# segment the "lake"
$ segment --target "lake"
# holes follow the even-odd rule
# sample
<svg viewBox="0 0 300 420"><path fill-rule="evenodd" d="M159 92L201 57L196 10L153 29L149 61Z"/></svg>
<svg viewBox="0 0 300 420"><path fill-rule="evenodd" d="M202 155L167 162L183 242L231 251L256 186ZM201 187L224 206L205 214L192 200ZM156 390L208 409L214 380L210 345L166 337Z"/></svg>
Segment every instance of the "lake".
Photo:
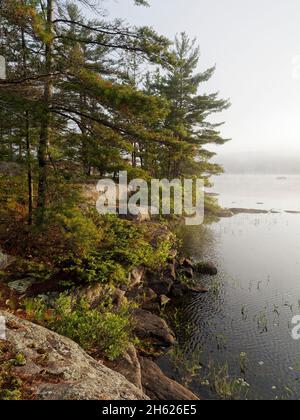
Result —
<svg viewBox="0 0 300 420"><path fill-rule="evenodd" d="M220 272L216 277L200 277L200 281L211 290L206 295L195 295L177 303L172 313L179 340L178 354L164 356L159 360L160 366L176 379L185 380L193 391L208 399L231 397L246 399L298 399L300 395L300 341L292 340L292 316L300 314L300 214L285 211L300 211L300 176L272 176L224 175L215 179L213 192L218 193L221 206L270 210L270 214L238 214L230 218L224 218L212 225L180 228L184 251L196 261L214 261Z"/></svg>

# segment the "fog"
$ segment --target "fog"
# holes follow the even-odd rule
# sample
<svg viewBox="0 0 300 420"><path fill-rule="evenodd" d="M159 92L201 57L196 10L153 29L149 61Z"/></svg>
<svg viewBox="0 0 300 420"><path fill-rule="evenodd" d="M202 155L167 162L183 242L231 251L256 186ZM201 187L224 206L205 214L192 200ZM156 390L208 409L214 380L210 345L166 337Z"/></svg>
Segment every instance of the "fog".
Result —
<svg viewBox="0 0 300 420"><path fill-rule="evenodd" d="M134 7L132 0L107 0L103 3L112 17L120 17L135 25L151 25L160 33L172 38L181 31L187 31L189 35L198 39L202 54L199 71L216 64L217 68L216 74L203 90L208 91L220 91L220 96L231 99L232 105L231 109L218 116L217 120L226 121L221 134L233 140L219 150L223 153L258 151L270 152L270 163L267 156L256 157L260 162L256 164L259 171L266 161L268 170L276 170L281 166L277 156L273 156L273 151L292 150L290 166L282 163L285 171L295 171L296 160L294 154L300 155L300 35L299 17L300 13L300 0L254 0L250 1L230 0L150 0L151 8Z"/></svg>
<svg viewBox="0 0 300 420"><path fill-rule="evenodd" d="M231 174L278 174L276 175L300 174L300 153L293 153L288 151L284 152L268 151L251 152L247 151L248 152L239 152L225 153L220 155L215 158L215 162L222 164L226 173Z"/></svg>

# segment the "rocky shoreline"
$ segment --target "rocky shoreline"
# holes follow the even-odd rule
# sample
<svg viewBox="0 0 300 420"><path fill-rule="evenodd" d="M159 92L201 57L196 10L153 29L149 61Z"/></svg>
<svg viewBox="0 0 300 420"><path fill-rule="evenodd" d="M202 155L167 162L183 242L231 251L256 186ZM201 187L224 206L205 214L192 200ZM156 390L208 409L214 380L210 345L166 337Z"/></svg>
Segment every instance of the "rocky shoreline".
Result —
<svg viewBox="0 0 300 420"><path fill-rule="evenodd" d="M147 398L161 400L195 400L200 398L186 388L166 376L155 362L157 357L170 349L176 342L175 334L165 320L161 316L161 310L167 304L172 304L172 299L184 296L189 293L208 293L207 289L193 280L195 274L216 275L218 269L211 263L194 264L189 258L178 258L175 249L173 257L169 262L167 269L151 273L141 266L131 271L129 284L119 289L110 290L114 305L118 308L124 301L138 303L132 314L134 325L134 334L139 340L139 344L130 346L124 355L114 362L93 359L71 341L39 326L19 318L21 311L2 308L1 314L8 322L8 344L12 353L26 355L28 350L27 336L31 336L32 347L24 365L13 370L13 375L24 379L31 392L32 399L101 399L105 388L108 399L143 399ZM83 298L88 302L91 308L96 307L108 290L98 284L74 290L74 297ZM0 285L1 293L7 293L11 301L31 294L36 285L30 285L26 280ZM68 380L59 367L63 360L63 366L70 364L71 374L76 376L76 381ZM1 253L0 270L4 269L14 260ZM102 388L97 384L102 374L111 384ZM45 356L44 369L31 352ZM83 359L85 365L84 369L89 372L89 381L79 379L84 377L82 370ZM124 382L115 379L117 374L121 375ZM47 365L50 359L51 368ZM124 394L123 385L127 390ZM40 386L35 387L36 381ZM47 344L45 349L45 339Z"/></svg>

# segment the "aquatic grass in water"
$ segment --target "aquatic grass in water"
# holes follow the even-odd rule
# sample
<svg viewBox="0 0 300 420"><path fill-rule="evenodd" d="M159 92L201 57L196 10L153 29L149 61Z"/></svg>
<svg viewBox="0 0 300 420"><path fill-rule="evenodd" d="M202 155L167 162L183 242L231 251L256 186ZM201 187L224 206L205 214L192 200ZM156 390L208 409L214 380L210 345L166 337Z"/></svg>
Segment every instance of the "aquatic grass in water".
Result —
<svg viewBox="0 0 300 420"><path fill-rule="evenodd" d="M169 353L169 358L175 369L179 375L182 383L187 386L197 377L198 377L202 368L201 361L201 356L203 352L202 348L200 346L190 354L188 354L188 348L183 348L177 343L172 349Z"/></svg>
<svg viewBox="0 0 300 420"><path fill-rule="evenodd" d="M209 385L212 391L218 395L220 399L227 400L247 400L248 394L250 389L250 385L242 378L232 378L229 373L229 368L227 363L223 366L213 365L210 368L210 372L207 378L207 382Z"/></svg>

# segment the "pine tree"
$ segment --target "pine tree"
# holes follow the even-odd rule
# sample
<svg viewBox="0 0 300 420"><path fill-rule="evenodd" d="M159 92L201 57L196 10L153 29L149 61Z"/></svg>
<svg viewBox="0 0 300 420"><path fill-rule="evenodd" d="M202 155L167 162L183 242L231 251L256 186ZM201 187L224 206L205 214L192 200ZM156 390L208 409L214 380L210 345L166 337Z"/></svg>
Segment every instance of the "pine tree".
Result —
<svg viewBox="0 0 300 420"><path fill-rule="evenodd" d="M221 168L217 165L210 163L210 159L215 155L204 147L210 144L223 144L227 141L221 137L219 130L220 124L213 124L208 121L208 117L215 113L220 112L229 107L229 102L218 98L218 94L200 94L199 90L203 83L208 81L214 74L215 68L210 68L201 74L196 72L200 56L200 52L195 40L191 41L186 34L182 33L180 37L176 37L174 53L177 59L166 68L166 75L158 71L153 75L149 76L146 85L146 90L150 93L166 98L170 105L170 112L165 121L164 128L170 132L170 141L162 151L164 166L164 175L169 178L173 178L188 175L207 176L220 172Z"/></svg>
<svg viewBox="0 0 300 420"><path fill-rule="evenodd" d="M55 157L59 155L61 162L66 163L66 158L72 156L74 165L78 164L79 157L87 172L93 164L101 172L121 169L128 164L128 156L132 151L132 145L135 140L149 137L149 127L155 119L159 120L165 118L164 101L145 94L128 82L124 76L124 71L119 69L122 63L124 53L135 53L139 60L158 64L169 60L169 41L158 35L150 28L130 28L118 20L111 22L105 19L88 21L75 6L63 1L49 0L45 3L34 0L25 0L21 3L11 0L4 0L0 15L12 32L19 33L22 26L25 35L24 39L30 52L31 70L29 75L16 74L14 56L20 52L20 46L10 47L7 42L4 55L8 56L9 77L7 81L1 82L1 88L8 93L7 101L14 101L24 105L31 95L31 112L35 121L39 122L39 138L36 150L38 165L38 185L37 204L39 225L43 223L46 207L49 171L49 165L57 169ZM145 1L136 1L135 4L146 5ZM12 54L9 58L8 49ZM33 96L32 91L38 92Z"/></svg>

